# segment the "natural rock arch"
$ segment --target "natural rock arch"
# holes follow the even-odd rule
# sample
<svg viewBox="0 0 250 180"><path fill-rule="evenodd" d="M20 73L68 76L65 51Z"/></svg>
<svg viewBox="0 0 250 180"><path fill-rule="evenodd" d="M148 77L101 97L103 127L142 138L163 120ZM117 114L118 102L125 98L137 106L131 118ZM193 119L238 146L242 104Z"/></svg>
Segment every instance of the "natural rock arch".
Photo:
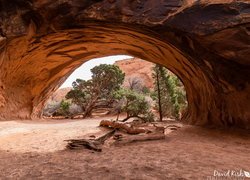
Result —
<svg viewBox="0 0 250 180"><path fill-rule="evenodd" d="M0 15L1 19L0 56L0 119L19 119L40 118L42 107L45 101L52 92L56 90L71 73L84 62L92 58L120 54L126 54L164 65L176 74L183 82L186 88L189 105L187 112L183 119L191 124L202 125L230 126L249 127L250 123L250 78L248 77L250 73L249 20L250 5L248 1L207 2L175 1L167 2L150 0L146 1L121 0L85 1L72 0L66 1L19 1L13 4L6 1L1 1Z"/></svg>

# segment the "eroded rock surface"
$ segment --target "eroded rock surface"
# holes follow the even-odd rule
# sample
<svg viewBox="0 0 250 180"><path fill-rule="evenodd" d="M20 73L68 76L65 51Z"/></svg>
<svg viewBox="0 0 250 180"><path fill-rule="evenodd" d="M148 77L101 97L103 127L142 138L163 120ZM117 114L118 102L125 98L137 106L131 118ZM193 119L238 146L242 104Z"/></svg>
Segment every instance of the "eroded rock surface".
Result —
<svg viewBox="0 0 250 180"><path fill-rule="evenodd" d="M152 71L153 73L152 69L154 66L154 64L148 61L143 60L138 58L130 58L128 59L120 60L115 62L114 64L118 66L125 74L125 77L123 85L126 87L130 87L133 86L133 83L137 83L149 89L153 89L154 87L153 82Z"/></svg>
<svg viewBox="0 0 250 180"><path fill-rule="evenodd" d="M182 80L186 88L189 105L188 110L183 120L196 125L233 126L248 128L250 127L250 34L250 0L172 0L168 1L152 0L47 0L17 0L13 1L1 0L0 5L0 119L12 119L39 118L44 103L51 93L56 90L71 73L84 62L93 58L118 54L126 54L166 66Z"/></svg>

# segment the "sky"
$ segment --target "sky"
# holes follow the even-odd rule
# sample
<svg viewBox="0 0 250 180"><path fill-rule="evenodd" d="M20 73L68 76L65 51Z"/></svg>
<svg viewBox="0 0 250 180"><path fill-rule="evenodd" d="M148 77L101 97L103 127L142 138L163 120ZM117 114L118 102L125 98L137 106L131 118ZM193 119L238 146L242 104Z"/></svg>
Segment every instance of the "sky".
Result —
<svg viewBox="0 0 250 180"><path fill-rule="evenodd" d="M91 69L96 66L102 64L113 64L115 61L125 59L132 58L131 56L119 55L115 56L111 56L100 58L98 58L90 60L83 64L72 73L68 78L62 85L60 88L71 87L72 87L72 82L76 80L78 78L86 80L90 79L92 74L91 75L90 69Z"/></svg>

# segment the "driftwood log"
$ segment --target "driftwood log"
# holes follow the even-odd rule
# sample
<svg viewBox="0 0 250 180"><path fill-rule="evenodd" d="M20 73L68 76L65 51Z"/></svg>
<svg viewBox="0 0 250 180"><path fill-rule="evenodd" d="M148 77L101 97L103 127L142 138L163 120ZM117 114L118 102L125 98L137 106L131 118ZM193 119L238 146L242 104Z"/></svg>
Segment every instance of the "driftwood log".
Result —
<svg viewBox="0 0 250 180"><path fill-rule="evenodd" d="M66 140L69 141L69 142L66 147L69 149L81 149L82 147L86 147L86 148L91 150L100 151L98 152L102 151L101 144L96 141L92 140L84 139L71 139L73 140Z"/></svg>
<svg viewBox="0 0 250 180"><path fill-rule="evenodd" d="M96 139L75 139L65 140L69 142L68 143L66 147L68 149L79 149L83 147L84 147L91 150L100 151L98 152L102 151L102 146L106 140L112 136L115 132L115 130L112 130L108 132Z"/></svg>
<svg viewBox="0 0 250 180"><path fill-rule="evenodd" d="M65 140L68 141L67 148L70 149L80 149L84 147L85 148L92 150L98 151L101 152L103 147L109 147L113 145L122 145L130 143L143 141L160 140L165 139L166 135L180 127L175 125L161 126L153 124L142 124L143 128L141 127L137 127L127 124L120 122L116 122L107 120L103 120L99 123L101 127L105 127L111 129L111 130L97 138L94 138L97 136L93 135L88 139L77 139Z"/></svg>
<svg viewBox="0 0 250 180"><path fill-rule="evenodd" d="M117 145L122 144L127 144L135 142L146 141L158 140L165 139L165 135L162 133L152 133L154 134L133 135L125 135L127 136L121 135L119 134L118 136L116 135L113 136L113 140L114 138L115 140L114 144L116 145L117 143Z"/></svg>
<svg viewBox="0 0 250 180"><path fill-rule="evenodd" d="M131 127L126 124L118 122L105 120L103 120L100 122L100 126L105 127L109 127L109 128L121 130L126 132L126 133L134 135L135 134L146 133L150 133L150 131L146 129L138 128Z"/></svg>

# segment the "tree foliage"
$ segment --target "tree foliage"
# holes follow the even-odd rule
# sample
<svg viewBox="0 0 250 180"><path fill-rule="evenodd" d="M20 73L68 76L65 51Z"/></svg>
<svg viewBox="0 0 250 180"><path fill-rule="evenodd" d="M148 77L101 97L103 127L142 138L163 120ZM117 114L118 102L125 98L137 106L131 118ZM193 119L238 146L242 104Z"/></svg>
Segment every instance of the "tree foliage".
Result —
<svg viewBox="0 0 250 180"><path fill-rule="evenodd" d="M172 105L172 114L173 116L178 118L181 110L185 108L186 106L186 96L185 92L184 87L181 82L178 78L178 77L172 74L168 73L166 81L167 88L169 92L171 105Z"/></svg>
<svg viewBox="0 0 250 180"><path fill-rule="evenodd" d="M125 112L127 113L127 117L124 120L124 121L130 118L135 117L139 118L145 121L154 121L154 117L150 109L150 105L146 98L144 94L136 92L136 91L129 89L122 88L117 91L115 91L113 95L115 99L116 99L120 102L119 103L118 107L120 107L120 112Z"/></svg>
<svg viewBox="0 0 250 180"><path fill-rule="evenodd" d="M67 101L63 100L62 100L60 104L60 106L53 114L57 116L69 116L70 114L69 108L70 108L71 103Z"/></svg>
<svg viewBox="0 0 250 180"><path fill-rule="evenodd" d="M70 103L64 100L62 100L60 104L60 107L63 111L68 112L69 111Z"/></svg>
<svg viewBox="0 0 250 180"><path fill-rule="evenodd" d="M118 90L122 84L123 83L125 74L120 70L118 66L114 65L102 64L100 65L95 67L91 69L92 74L92 78L90 80L86 80L78 79L72 83L73 88L66 96L67 99L71 99L73 103L74 103L81 106L85 113L84 112L84 117L90 116L93 109L99 106L107 106L111 104L113 100L112 96L114 91Z"/></svg>
<svg viewBox="0 0 250 180"><path fill-rule="evenodd" d="M160 114L160 118L162 118L162 116L171 116L177 118L179 118L180 111L186 107L186 97L184 87L178 77L173 74L165 68L159 65L155 65L153 69L153 74L152 74L154 81L154 92L152 95L153 99L157 101L157 103L156 107L158 110Z"/></svg>

